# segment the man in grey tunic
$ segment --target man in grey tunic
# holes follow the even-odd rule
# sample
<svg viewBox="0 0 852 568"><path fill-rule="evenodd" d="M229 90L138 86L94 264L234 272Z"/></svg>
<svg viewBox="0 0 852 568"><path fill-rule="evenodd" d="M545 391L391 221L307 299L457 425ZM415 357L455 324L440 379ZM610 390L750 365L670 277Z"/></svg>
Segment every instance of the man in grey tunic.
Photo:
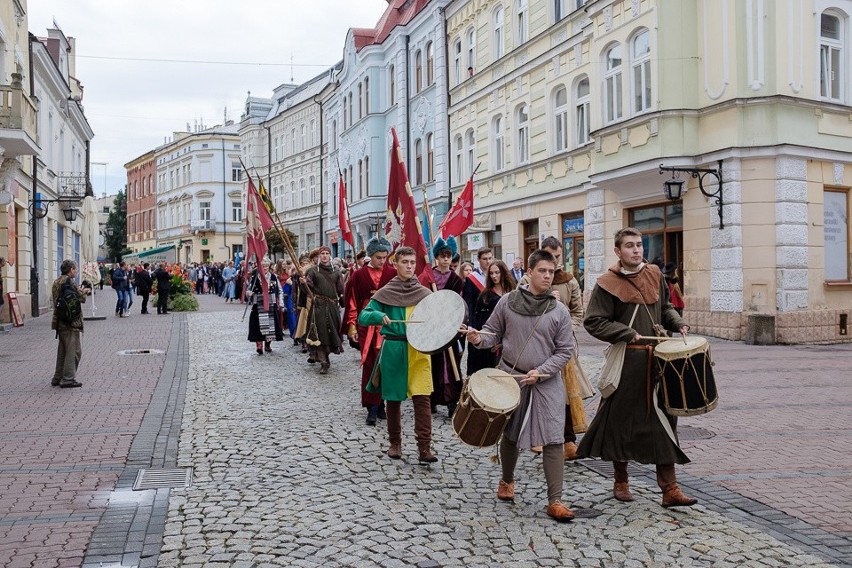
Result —
<svg viewBox="0 0 852 568"><path fill-rule="evenodd" d="M690 461L678 445L676 417L667 415L658 398L659 379L652 366L653 346L641 336L655 336L655 326L663 326L667 331L685 334L689 329L669 301L669 289L657 266L644 260L642 234L638 229L627 227L615 233L615 250L618 262L599 278L591 296L584 322L585 329L595 338L612 343L625 342L627 346L619 386L608 398L603 399L594 418L580 444L578 454L582 457L597 457L614 463L614 497L620 501L634 501L628 485L627 461L632 460L641 463L656 464L657 480L663 492L662 505L666 507L694 505L697 501L680 491L675 476L675 463L684 464Z"/></svg>
<svg viewBox="0 0 852 568"><path fill-rule="evenodd" d="M564 477L563 458L565 392L561 372L574 353L571 317L566 307L552 296L551 290L556 264L553 255L543 250L537 250L530 255L528 262L529 287L517 289L502 297L482 330L488 334L469 329L467 336L471 344L480 349L488 349L502 343L502 357L498 365L504 371L520 375L521 402L509 422L500 443L499 450L502 466L502 476L498 485L497 499L509 501L514 499L514 471L520 448L528 449L534 446L543 446L543 462L548 494L547 514L556 520L562 522L571 520L575 514L561 502Z"/></svg>

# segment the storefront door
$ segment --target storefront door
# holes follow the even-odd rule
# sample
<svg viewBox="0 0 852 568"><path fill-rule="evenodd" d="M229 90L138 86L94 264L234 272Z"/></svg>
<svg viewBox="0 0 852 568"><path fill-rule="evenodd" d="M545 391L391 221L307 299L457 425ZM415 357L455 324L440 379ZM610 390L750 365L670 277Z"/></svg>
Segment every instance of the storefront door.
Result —
<svg viewBox="0 0 852 568"><path fill-rule="evenodd" d="M582 213L577 213L563 216L562 223L563 258L565 271L573 273L577 279L582 289L584 289L584 271L585 267L584 254L584 218Z"/></svg>

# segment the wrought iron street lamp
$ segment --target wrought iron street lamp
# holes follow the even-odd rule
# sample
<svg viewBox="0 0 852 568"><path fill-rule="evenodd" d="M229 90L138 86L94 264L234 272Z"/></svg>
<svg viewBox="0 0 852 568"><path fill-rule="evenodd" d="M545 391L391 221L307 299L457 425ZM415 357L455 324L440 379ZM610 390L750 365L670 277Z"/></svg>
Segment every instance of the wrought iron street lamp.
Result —
<svg viewBox="0 0 852 568"><path fill-rule="evenodd" d="M694 178L698 179L699 189L704 196L709 198L713 198L717 208L719 219L719 228L724 230L723 211L724 202L723 195L722 160L718 160L718 168L713 169L707 168L665 167L662 163L659 168L659 172L661 175L665 172L672 172L672 178L664 182L664 191L666 196L669 200L676 201L681 199L683 190L684 181L678 179L675 174L681 172L690 174ZM703 180L707 175L711 175L715 177L717 181L717 189L713 192L706 191L703 184Z"/></svg>

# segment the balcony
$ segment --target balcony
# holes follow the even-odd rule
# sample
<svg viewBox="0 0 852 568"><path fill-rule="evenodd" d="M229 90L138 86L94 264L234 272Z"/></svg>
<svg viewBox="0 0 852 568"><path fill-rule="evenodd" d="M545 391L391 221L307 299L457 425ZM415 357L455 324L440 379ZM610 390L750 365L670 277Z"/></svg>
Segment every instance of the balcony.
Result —
<svg viewBox="0 0 852 568"><path fill-rule="evenodd" d="M214 219L193 219L190 224L191 231L215 231L216 223Z"/></svg>
<svg viewBox="0 0 852 568"><path fill-rule="evenodd" d="M20 74L12 73L13 80L11 85L0 85L0 145L4 152L4 157L16 157L22 155L37 155L40 149L34 138L37 132L36 125L37 110L35 104L24 92L22 88Z"/></svg>

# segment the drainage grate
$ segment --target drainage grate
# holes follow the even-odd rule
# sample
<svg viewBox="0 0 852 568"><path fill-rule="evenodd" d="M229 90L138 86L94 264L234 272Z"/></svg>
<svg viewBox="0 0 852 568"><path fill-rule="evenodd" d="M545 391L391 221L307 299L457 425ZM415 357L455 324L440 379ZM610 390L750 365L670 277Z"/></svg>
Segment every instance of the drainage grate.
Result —
<svg viewBox="0 0 852 568"><path fill-rule="evenodd" d="M161 488L186 487L191 486L192 468L181 468L177 469L143 469L139 471L133 485L133 490L136 491Z"/></svg>
<svg viewBox="0 0 852 568"><path fill-rule="evenodd" d="M593 518L602 515L602 511L590 508L573 508L572 510L576 518Z"/></svg>
<svg viewBox="0 0 852 568"><path fill-rule="evenodd" d="M597 460L582 460L576 463L578 463L586 467L592 471L602 476L609 478L614 478L614 470L612 462ZM629 476L636 476L644 474L648 472L629 462L627 467Z"/></svg>
<svg viewBox="0 0 852 568"><path fill-rule="evenodd" d="M707 429L698 427L679 425L678 426L677 432L679 440L706 440L715 437L715 433Z"/></svg>
<svg viewBox="0 0 852 568"><path fill-rule="evenodd" d="M163 350L155 349L131 349L127 350L123 350L116 352L120 355L126 355L149 354L161 354L165 352Z"/></svg>

